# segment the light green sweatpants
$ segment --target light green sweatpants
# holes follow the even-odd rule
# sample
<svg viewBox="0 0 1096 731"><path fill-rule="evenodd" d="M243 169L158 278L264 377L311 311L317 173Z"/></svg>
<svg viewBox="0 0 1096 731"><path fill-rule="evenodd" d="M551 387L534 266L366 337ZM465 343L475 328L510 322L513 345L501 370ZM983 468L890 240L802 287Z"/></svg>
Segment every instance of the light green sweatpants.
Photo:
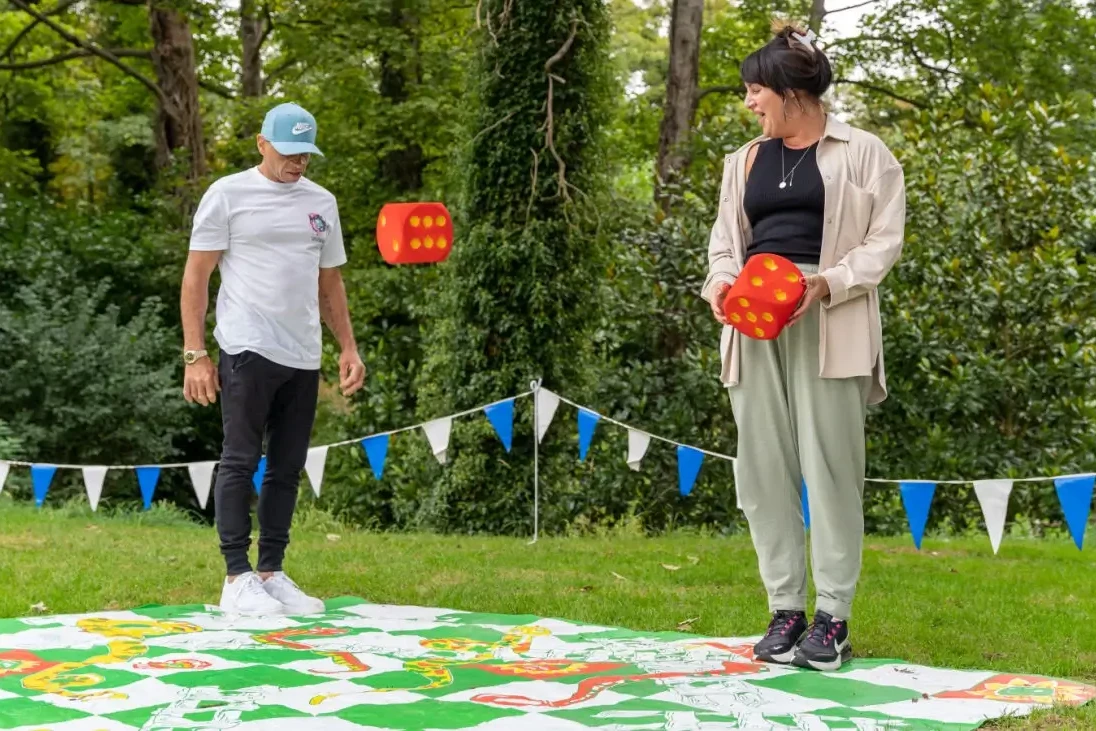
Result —
<svg viewBox="0 0 1096 731"><path fill-rule="evenodd" d="M813 573L817 595L816 608L841 619L849 619L861 565L863 522L862 498L865 475L865 416L871 378L824 379L819 376L819 305L814 305L800 321L769 342L741 336L740 382L729 390L738 436L736 482L739 503L746 515L771 610L807 610L805 533L800 491L802 479L806 482L811 522L810 532Z"/></svg>

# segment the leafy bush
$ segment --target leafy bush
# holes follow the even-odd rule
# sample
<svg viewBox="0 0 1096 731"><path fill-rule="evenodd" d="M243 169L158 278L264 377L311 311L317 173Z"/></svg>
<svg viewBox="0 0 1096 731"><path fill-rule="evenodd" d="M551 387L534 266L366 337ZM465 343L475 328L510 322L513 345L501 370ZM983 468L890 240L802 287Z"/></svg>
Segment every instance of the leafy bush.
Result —
<svg viewBox="0 0 1096 731"><path fill-rule="evenodd" d="M104 301L118 305L122 318L130 318L150 296L162 298L177 290L187 246L187 233L177 227L177 220L165 210L139 211L123 209L102 210L82 205L62 205L45 195L33 198L9 194L0 191L0 302L12 302L19 288L33 284L63 292L109 279L109 288L103 292ZM177 312L173 311L168 324L178 324Z"/></svg>
<svg viewBox="0 0 1096 731"><path fill-rule="evenodd" d="M926 113L907 132L898 150L907 171L909 225L906 252L884 291L886 365L892 395L873 420L869 462L873 475L954 479L1045 476L1092 469L1096 445L1096 265L1093 255L1094 168L1090 160L1071 153L1062 138L1077 115L1072 104L1019 103L1009 90L984 88L964 117L982 122L973 130L957 113ZM960 528L982 519L971 489L938 489L933 519ZM1016 490L1013 512L1058 520L1062 516L1051 483Z"/></svg>
<svg viewBox="0 0 1096 731"><path fill-rule="evenodd" d="M0 413L9 414L9 428L18 436L24 453L33 461L82 464L156 463L178 454L173 442L187 426L185 403L180 397L177 367L177 335L162 325L159 302L147 299L130 320L121 319L117 305L104 305L109 286L105 281L92 288L78 287L70 291L55 291L47 281L18 289L13 302L0 302L0 363L4 364L4 388L0 390ZM80 490L78 472L64 472L55 483L59 498Z"/></svg>
<svg viewBox="0 0 1096 731"><path fill-rule="evenodd" d="M7 422L0 420L0 459L17 459L21 456L22 450L22 444Z"/></svg>

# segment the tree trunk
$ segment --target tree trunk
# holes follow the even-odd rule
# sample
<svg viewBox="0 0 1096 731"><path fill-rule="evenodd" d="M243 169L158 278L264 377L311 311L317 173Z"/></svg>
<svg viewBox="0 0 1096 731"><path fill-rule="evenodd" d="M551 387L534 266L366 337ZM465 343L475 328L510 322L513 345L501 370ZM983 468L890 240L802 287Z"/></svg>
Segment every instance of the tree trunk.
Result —
<svg viewBox="0 0 1096 731"><path fill-rule="evenodd" d="M823 20L827 12L825 6L825 0L812 0L811 9L808 25L809 29L814 31L816 34L820 33Z"/></svg>
<svg viewBox="0 0 1096 731"><path fill-rule="evenodd" d="M670 52L666 99L660 131L657 165L656 198L665 212L670 200L664 194L663 185L689 165L688 143L690 139L697 101L699 51L703 17L704 0L673 0L670 31Z"/></svg>
<svg viewBox="0 0 1096 731"><path fill-rule="evenodd" d="M241 43L241 96L256 98L264 94L264 84L260 51L265 27L264 21L259 15L256 0L240 0L240 14L239 35Z"/></svg>
<svg viewBox="0 0 1096 731"><path fill-rule="evenodd" d="M379 87L380 94L395 107L407 101L410 95L408 88L409 82L421 82L421 70L419 62L419 52L420 42L417 34L418 18L410 8L405 7L405 0L392 0L386 25L391 29L391 35L401 39L396 53L386 47L380 54L381 73ZM404 139L404 145L387 153L381 161L381 175L400 194L412 193L422 188L425 159L422 147L413 139ZM395 137L401 137L397 130Z"/></svg>
<svg viewBox="0 0 1096 731"><path fill-rule="evenodd" d="M206 165L193 40L187 19L175 10L153 5L150 0L149 9L150 29L153 42L152 60L159 84L168 102L160 105L156 131L158 167L162 169L171 165L176 150L185 149L190 157L189 176L192 180L204 175L207 169Z"/></svg>

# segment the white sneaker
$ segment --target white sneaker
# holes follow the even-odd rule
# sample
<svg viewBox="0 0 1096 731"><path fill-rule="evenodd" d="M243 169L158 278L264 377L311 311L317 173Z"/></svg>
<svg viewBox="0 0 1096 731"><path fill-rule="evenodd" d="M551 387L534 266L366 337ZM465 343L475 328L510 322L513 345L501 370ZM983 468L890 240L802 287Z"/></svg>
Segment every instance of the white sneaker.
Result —
<svg viewBox="0 0 1096 731"><path fill-rule="evenodd" d="M285 614L290 615L307 615L324 613L326 609L322 600L307 595L283 572L274 572L270 578L262 582L261 586L267 594L285 607Z"/></svg>
<svg viewBox="0 0 1096 731"><path fill-rule="evenodd" d="M247 616L281 616L286 614L286 607L264 590L264 583L256 573L248 572L237 577L235 581L230 583L226 579L222 592L220 608L223 612Z"/></svg>

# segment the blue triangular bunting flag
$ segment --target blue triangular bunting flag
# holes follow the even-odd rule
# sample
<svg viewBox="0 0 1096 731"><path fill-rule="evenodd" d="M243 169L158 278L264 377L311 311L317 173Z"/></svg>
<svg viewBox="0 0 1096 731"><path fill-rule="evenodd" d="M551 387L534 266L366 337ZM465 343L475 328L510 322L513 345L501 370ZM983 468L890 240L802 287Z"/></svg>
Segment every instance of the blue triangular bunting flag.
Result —
<svg viewBox="0 0 1096 731"><path fill-rule="evenodd" d="M1082 548L1084 535L1090 512L1093 494L1096 483L1096 475L1078 477L1056 478L1055 483L1058 496L1068 527L1078 549Z"/></svg>
<svg viewBox="0 0 1096 731"><path fill-rule="evenodd" d="M810 515L808 495L807 487L804 478L801 481L801 500L803 516L804 520L805 530L809 530L810 526Z"/></svg>
<svg viewBox="0 0 1096 731"><path fill-rule="evenodd" d="M514 408L514 400L510 399L505 401L485 407L484 412L503 444L508 453L511 449L512 443Z"/></svg>
<svg viewBox="0 0 1096 731"><path fill-rule="evenodd" d="M916 548L920 550L922 540L934 495L936 484L931 482L910 481L912 482L900 482L900 492L903 505L907 514L908 522Z"/></svg>
<svg viewBox="0 0 1096 731"><path fill-rule="evenodd" d="M256 494L261 494L261 488L265 473L267 464L267 458L263 455L260 459L252 479Z"/></svg>
<svg viewBox="0 0 1096 731"><path fill-rule="evenodd" d="M160 467L156 466L146 466L136 468L136 471L145 510L150 509L155 490L160 474Z"/></svg>
<svg viewBox="0 0 1096 731"><path fill-rule="evenodd" d="M381 480L383 475L389 442L389 435L386 434L363 439L361 443L366 453L367 459L377 480Z"/></svg>
<svg viewBox="0 0 1096 731"><path fill-rule="evenodd" d="M52 465L43 465L37 464L31 466L31 473L34 497L36 506L42 507L57 467Z"/></svg>
<svg viewBox="0 0 1096 731"><path fill-rule="evenodd" d="M584 461L593 438L596 427L601 417L599 414L580 408L578 412L578 417L579 451L580 461Z"/></svg>
<svg viewBox="0 0 1096 731"><path fill-rule="evenodd" d="M701 468L704 458L704 453L694 448L679 444L677 448L679 483L679 490L681 495L688 496L691 492Z"/></svg>

